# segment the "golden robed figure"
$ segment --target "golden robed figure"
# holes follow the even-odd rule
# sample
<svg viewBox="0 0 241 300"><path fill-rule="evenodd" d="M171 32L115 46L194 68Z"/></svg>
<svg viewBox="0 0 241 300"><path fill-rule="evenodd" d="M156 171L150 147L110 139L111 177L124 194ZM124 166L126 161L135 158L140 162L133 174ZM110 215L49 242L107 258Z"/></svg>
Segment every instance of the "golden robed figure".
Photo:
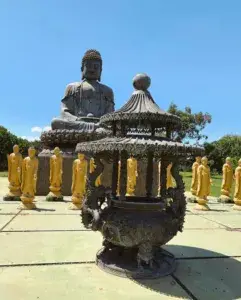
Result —
<svg viewBox="0 0 241 300"><path fill-rule="evenodd" d="M78 159L77 159L73 162L72 177L72 185L71 189L72 193L72 203L70 207L70 209L77 210L81 209L83 200L85 194L86 188L86 184L87 174L88 164L84 154L78 153Z"/></svg>
<svg viewBox="0 0 241 300"><path fill-rule="evenodd" d="M233 209L237 210L241 210L241 160L240 158L238 162L238 166L235 170L235 187L234 196L234 200L235 206L234 204Z"/></svg>
<svg viewBox="0 0 241 300"><path fill-rule="evenodd" d="M90 161L90 173L93 173L96 167L95 162L93 158L91 158ZM96 178L95 185L97 187L101 185L101 174Z"/></svg>
<svg viewBox="0 0 241 300"><path fill-rule="evenodd" d="M201 164L201 157L199 156L198 155L195 159L197 160L193 163L192 168L192 174L191 191L192 195L196 196L198 185L198 168Z"/></svg>
<svg viewBox="0 0 241 300"><path fill-rule="evenodd" d="M127 191L126 196L134 196L135 194L135 189L138 175L137 168L137 161L134 157L130 157L127 161Z"/></svg>
<svg viewBox="0 0 241 300"><path fill-rule="evenodd" d="M13 151L14 152L9 155L7 155L8 163L8 172L9 190L8 194L2 198L6 201L13 200L20 200L21 192L21 174L22 160L22 156L19 152L19 147L18 145L14 145L13 147Z"/></svg>
<svg viewBox="0 0 241 300"><path fill-rule="evenodd" d="M174 180L172 176L171 171L173 164L171 163L167 166L166 171L166 189L171 188L169 187L174 187ZM161 161L159 161L158 166L158 192L157 196L160 197L161 195L161 179L160 181L161 175Z"/></svg>
<svg viewBox="0 0 241 300"><path fill-rule="evenodd" d="M167 176L166 187L167 189L174 186L173 182L173 178L171 173L171 169L173 165L171 162L167 167L166 172L167 170Z"/></svg>
<svg viewBox="0 0 241 300"><path fill-rule="evenodd" d="M50 183L50 188L49 186L50 191L46 198L47 201L62 201L63 197L61 193L62 178L63 170L63 160L62 156L58 147L55 147L53 151L54 153L50 158L50 179L49 177Z"/></svg>
<svg viewBox="0 0 241 300"><path fill-rule="evenodd" d="M230 196L233 180L233 171L230 157L227 157L226 160L225 164L224 164L222 169L223 175L221 190L221 192L220 201L224 202L228 202L231 201L231 196Z"/></svg>
<svg viewBox="0 0 241 300"><path fill-rule="evenodd" d="M22 194L21 198L22 204L20 207L22 209L35 209L36 207L34 203L33 202L35 196L36 190L37 177L38 167L38 160L35 156L36 152L35 148L31 147L28 150L28 157L27 157L23 160L22 167L22 181L21 186Z"/></svg>
<svg viewBox="0 0 241 300"><path fill-rule="evenodd" d="M198 202L195 208L195 209L200 210L210 210L210 209L207 204L208 199L207 198L207 197L210 193L211 181L210 168L208 165L208 161L207 157L203 157L201 160L201 164L198 168L197 174L198 172L198 178L197 197L197 202Z"/></svg>

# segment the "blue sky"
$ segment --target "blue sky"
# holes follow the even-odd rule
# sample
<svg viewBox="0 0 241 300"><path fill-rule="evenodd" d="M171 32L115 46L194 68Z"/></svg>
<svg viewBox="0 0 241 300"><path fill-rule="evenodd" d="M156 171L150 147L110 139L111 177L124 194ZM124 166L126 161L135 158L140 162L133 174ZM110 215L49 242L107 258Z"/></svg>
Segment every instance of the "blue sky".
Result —
<svg viewBox="0 0 241 300"><path fill-rule="evenodd" d="M132 91L132 78L136 73L145 72L153 79L150 90L155 100L162 109L167 109L172 100L182 109L187 105L191 106L194 112L209 112L213 117L212 123L205 131L211 141L217 139L227 133L241 133L241 1L237 0L148 0L93 0L89 1L73 0L35 0L0 0L0 35L1 39L0 56L0 76L1 96L0 123L19 136L39 136L40 129L50 125L51 119L59 115L61 99L66 85L71 82L80 80L80 61L85 51L90 48L95 48L101 52L103 60L102 82L110 86L114 91L117 109L128 99ZM32 132L32 127L39 127Z"/></svg>

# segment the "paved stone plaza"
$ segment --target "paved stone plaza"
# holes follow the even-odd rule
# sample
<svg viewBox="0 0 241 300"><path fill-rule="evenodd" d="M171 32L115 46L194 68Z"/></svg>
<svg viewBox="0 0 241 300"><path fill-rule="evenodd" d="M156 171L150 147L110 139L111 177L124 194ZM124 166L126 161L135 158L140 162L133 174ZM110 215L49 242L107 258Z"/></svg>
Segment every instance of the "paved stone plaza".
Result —
<svg viewBox="0 0 241 300"><path fill-rule="evenodd" d="M210 205L212 211L198 213L193 210L194 204L188 204L184 233L179 234L164 247L178 258L178 267L174 275L156 280L133 280L116 277L105 273L96 267L95 262L96 251L101 247L102 238L100 234L84 229L78 211L68 211L69 196L64 203L47 203L43 197L36 197L37 211L18 211L19 202L3 202L2 197L7 191L7 178L0 178L0 300L31 300L36 299L47 300L52 299L85 300L132 299L193 299L222 300L241 299L241 212L233 211L230 204L218 204L211 200Z"/></svg>

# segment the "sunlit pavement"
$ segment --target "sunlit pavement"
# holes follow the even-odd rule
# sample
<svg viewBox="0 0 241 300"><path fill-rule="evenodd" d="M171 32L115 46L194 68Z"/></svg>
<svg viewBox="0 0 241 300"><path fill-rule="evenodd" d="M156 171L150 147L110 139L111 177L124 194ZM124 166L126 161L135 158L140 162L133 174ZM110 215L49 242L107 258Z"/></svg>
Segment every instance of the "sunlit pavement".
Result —
<svg viewBox="0 0 241 300"><path fill-rule="evenodd" d="M18 211L19 202L3 202L2 197L7 190L7 180L0 178L0 297L3 300L66 299L70 300L81 299L96 299L100 300L117 299L146 299L193 299L222 300L241 299L241 212L232 210L232 204L219 204L212 200L209 205L212 210L208 212L198 212L193 209L196 204L188 204L185 226L183 233L179 233L165 248L174 253L178 261L178 266L176 271L173 275L156 280L134 280L122 278L107 274L99 269L95 264L95 256L97 251L101 246L102 239L101 234L86 230L81 223L80 212L68 210L70 198L68 196L65 203L50 203L45 201L44 197L36 197L37 211Z"/></svg>

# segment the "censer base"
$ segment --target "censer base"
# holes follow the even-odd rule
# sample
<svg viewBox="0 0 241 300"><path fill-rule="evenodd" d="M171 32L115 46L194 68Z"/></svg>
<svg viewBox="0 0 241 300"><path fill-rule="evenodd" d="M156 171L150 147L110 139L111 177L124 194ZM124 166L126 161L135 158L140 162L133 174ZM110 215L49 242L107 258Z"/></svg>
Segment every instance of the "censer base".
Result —
<svg viewBox="0 0 241 300"><path fill-rule="evenodd" d="M125 248L116 246L111 249L105 248L105 247L98 251L96 258L96 263L98 267L108 273L121 277L137 279L153 279L162 277L167 276L173 273L176 269L177 263L174 256L170 253L164 249L160 248L156 250L152 266L142 264L142 267L138 266L137 259L137 249L129 248Z"/></svg>

